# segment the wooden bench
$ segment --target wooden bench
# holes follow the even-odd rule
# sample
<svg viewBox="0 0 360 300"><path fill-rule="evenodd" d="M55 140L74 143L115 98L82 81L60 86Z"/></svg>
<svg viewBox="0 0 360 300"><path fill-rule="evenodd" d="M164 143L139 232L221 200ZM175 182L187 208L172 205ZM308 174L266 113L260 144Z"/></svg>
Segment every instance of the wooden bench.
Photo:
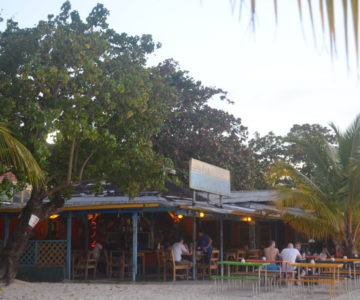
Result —
<svg viewBox="0 0 360 300"><path fill-rule="evenodd" d="M310 279L283 279L284 282L301 283L306 283L311 287L317 284L323 283L324 284L328 284L329 290L329 296L332 300L333 297L335 285L339 283L339 281L338 280L322 279L312 279L308 278ZM290 290L292 295L292 289L293 285L291 285L291 289Z"/></svg>
<svg viewBox="0 0 360 300"><path fill-rule="evenodd" d="M360 270L354 270L350 269L348 270L340 270L335 273L337 273L341 274L354 275L360 276ZM324 274L328 274L331 273L332 275L332 272L328 272L324 271L320 273Z"/></svg>
<svg viewBox="0 0 360 300"><path fill-rule="evenodd" d="M225 280L255 280L253 281L261 280L257 277L253 276L242 275L244 276L238 275L225 276L217 275L213 275L209 277L212 279L218 280L220 279Z"/></svg>
<svg viewBox="0 0 360 300"><path fill-rule="evenodd" d="M316 279L323 280L321 279L328 280L334 280L333 276L329 275L305 275L305 276L301 278L304 279ZM348 277L339 277L337 278L336 279L336 280L340 280L341 281L349 279Z"/></svg>
<svg viewBox="0 0 360 300"><path fill-rule="evenodd" d="M260 278L256 276L243 275L229 276L213 275L209 277L214 280L217 292L218 290L222 291L223 289L223 283L225 280L228 281L234 281L234 282L238 281L243 282L245 281L252 282L252 290L253 294L256 294L260 289ZM220 289L219 286L219 281L220 283Z"/></svg>
<svg viewBox="0 0 360 300"><path fill-rule="evenodd" d="M260 272L260 280L263 280L264 284L267 288L271 288L275 287L277 282L280 282L276 279L279 279L279 274L273 273L272 274L268 272L266 273L262 272L261 274ZM231 276L248 276L255 277L259 278L259 273L257 272L234 272L236 273L231 273Z"/></svg>

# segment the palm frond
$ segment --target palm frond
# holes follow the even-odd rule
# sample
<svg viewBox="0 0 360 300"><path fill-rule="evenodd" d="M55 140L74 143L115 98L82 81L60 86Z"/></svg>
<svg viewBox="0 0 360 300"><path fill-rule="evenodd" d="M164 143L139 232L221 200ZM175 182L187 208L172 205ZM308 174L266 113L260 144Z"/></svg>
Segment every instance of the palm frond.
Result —
<svg viewBox="0 0 360 300"><path fill-rule="evenodd" d="M352 30L353 34L352 36L354 47L354 51L356 59L356 69L359 77L360 60L359 33L359 0L342 0L342 5L336 6L337 1L331 0L308 0L308 7L311 25L313 26L315 17L313 14L312 5L314 3L319 2L319 15L323 36L328 33L330 38L328 39L332 59L336 53L337 37L336 30L337 26L336 19L338 9L342 9L344 32L345 53L348 69L349 67L349 57L350 53L349 48L349 28L348 30L349 14L352 18ZM237 0L241 3L250 1L251 5L251 20L253 28L255 29L255 24L254 24L256 9L255 0L242 0ZM296 0L301 24L303 21L303 8L302 0ZM278 4L276 0L274 0L274 11L276 22L277 24L278 14ZM315 31L313 28L313 35Z"/></svg>
<svg viewBox="0 0 360 300"><path fill-rule="evenodd" d="M291 226L298 231L310 236L314 237L318 239L324 239L333 236L337 235L339 231L336 223L329 222L325 219L320 219L310 215L298 215L294 214L284 213L282 217L285 223L287 223Z"/></svg>
<svg viewBox="0 0 360 300"><path fill-rule="evenodd" d="M317 176L322 178L323 182L322 186L326 186L333 191L338 186L341 168L342 168L339 164L339 156L337 148L335 148L326 141L324 137L320 136L314 137L309 135L299 139L292 139L291 141L293 142L305 152L307 156L313 163L316 167ZM331 172L333 176L327 176Z"/></svg>
<svg viewBox="0 0 360 300"><path fill-rule="evenodd" d="M0 126L0 162L4 165L8 167L12 168L16 171L23 173L27 175L31 184L35 186L41 185L44 181L44 176L42 171L38 164L28 149L16 139L13 137L8 129L1 125Z"/></svg>
<svg viewBox="0 0 360 300"><path fill-rule="evenodd" d="M353 243L356 248L360 240L360 114L349 127L342 133L334 124L330 124L336 135L336 146L329 144L324 138L313 136L305 136L291 141L302 149L315 167L313 173L308 177L304 175L294 167L284 162L278 162L270 169L269 180L274 183L279 192L277 204L278 209L282 211L284 220L296 229L307 234L321 238L330 238L347 243Z"/></svg>
<svg viewBox="0 0 360 300"><path fill-rule="evenodd" d="M325 195L319 186L309 178L296 169L295 167L285 162L281 161L277 161L270 169L269 173L270 179L267 179L271 182L276 182L284 178L292 179L291 180L298 185L302 185L302 188L308 187L308 189L318 194L318 197L324 197ZM282 185L276 187L282 189Z"/></svg>
<svg viewBox="0 0 360 300"><path fill-rule="evenodd" d="M278 4L277 0L274 0L274 9L275 21L277 25L278 23Z"/></svg>
<svg viewBox="0 0 360 300"><path fill-rule="evenodd" d="M346 59L348 71L350 69L349 62L349 46L348 27L348 0L344 0L342 1L343 7L343 11L344 27L344 31L345 47Z"/></svg>
<svg viewBox="0 0 360 300"><path fill-rule="evenodd" d="M351 0L351 7L353 23L354 40L356 55L357 69L359 73L359 1L357 0Z"/></svg>

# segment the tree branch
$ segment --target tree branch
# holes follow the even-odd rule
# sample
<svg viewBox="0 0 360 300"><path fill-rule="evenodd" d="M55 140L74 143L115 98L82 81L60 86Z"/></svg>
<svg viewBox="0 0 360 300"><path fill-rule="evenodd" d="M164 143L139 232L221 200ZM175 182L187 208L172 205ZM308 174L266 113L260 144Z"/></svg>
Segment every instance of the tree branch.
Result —
<svg viewBox="0 0 360 300"><path fill-rule="evenodd" d="M72 172L73 167L74 153L75 148L76 144L76 139L74 138L71 145L69 158L68 167L66 183L69 184L71 184Z"/></svg>
<svg viewBox="0 0 360 300"><path fill-rule="evenodd" d="M87 164L91 158L96 152L96 150L93 150L85 160L81 167L79 174L79 179L81 182L83 174L85 168Z"/></svg>
<svg viewBox="0 0 360 300"><path fill-rule="evenodd" d="M64 199L59 191L55 193L55 195L54 200L49 202L42 205L42 216L41 216L43 219L48 218L48 217L56 212L59 212L63 210L64 204Z"/></svg>
<svg viewBox="0 0 360 300"><path fill-rule="evenodd" d="M56 178L56 177L63 176L66 174L64 173L58 173L54 174L48 177L47 181L45 182L48 183L52 180Z"/></svg>
<svg viewBox="0 0 360 300"><path fill-rule="evenodd" d="M74 155L73 169L73 173L76 173L77 171L77 166L79 153L80 147L80 141L79 141L76 146L75 157Z"/></svg>

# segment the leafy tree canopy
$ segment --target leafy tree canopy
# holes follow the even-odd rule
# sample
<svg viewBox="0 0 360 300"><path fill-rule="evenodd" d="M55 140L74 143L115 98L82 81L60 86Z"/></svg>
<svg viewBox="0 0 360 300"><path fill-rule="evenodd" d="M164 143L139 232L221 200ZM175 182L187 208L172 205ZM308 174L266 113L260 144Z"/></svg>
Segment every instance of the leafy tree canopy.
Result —
<svg viewBox="0 0 360 300"><path fill-rule="evenodd" d="M247 137L247 128L241 124L241 120L226 112L213 108L208 105L208 101L213 97L217 97L225 101L232 102L226 98L226 92L217 88L204 86L200 81L196 81L184 71L180 70L177 63L172 60L168 60L158 66L157 72L167 79L169 84L174 88L177 99L177 103L171 108L171 113L165 121L165 125L159 133L154 139L155 149L163 155L172 159L178 171L180 179L187 185L188 180L188 171L189 159L192 157L230 170L232 174L232 189L249 188L249 177L247 165L249 159L245 159L249 154L244 143Z"/></svg>
<svg viewBox="0 0 360 300"><path fill-rule="evenodd" d="M307 153L304 150L298 143L299 140L312 140L313 143L321 143L325 139L327 143L334 144L336 141L335 136L331 129L327 127L322 126L318 124L307 124L299 125L295 124L290 130L286 137L285 141L288 141L287 148L287 154L291 163L297 167L301 172L307 176L311 176L315 168L313 161L309 158Z"/></svg>
<svg viewBox="0 0 360 300"><path fill-rule="evenodd" d="M46 174L48 194L65 188L76 182L104 179L115 182L131 195L135 195L138 190L161 185L165 175L162 168L170 163L160 155L153 152L150 138L159 131L166 113L174 98L170 87L166 85L164 79L145 66L147 55L153 52L157 46L150 35L130 36L124 33L120 34L109 28L106 20L110 12L99 3L83 21L77 11L72 10L69 2L64 2L58 16L49 15L47 20L41 21L34 27L22 29L12 20L8 20L6 29L0 35L0 114L5 125L13 131L16 137L28 147ZM49 134L55 135L52 145L47 141Z"/></svg>
<svg viewBox="0 0 360 300"><path fill-rule="evenodd" d="M253 183L255 189L266 189L270 187L266 180L266 175L269 167L277 161L281 159L287 160L286 146L284 142L284 138L280 136L276 136L273 132L270 132L266 135L262 136L261 137L259 133L255 133L254 137L249 141L248 146L252 154L254 167L253 172Z"/></svg>

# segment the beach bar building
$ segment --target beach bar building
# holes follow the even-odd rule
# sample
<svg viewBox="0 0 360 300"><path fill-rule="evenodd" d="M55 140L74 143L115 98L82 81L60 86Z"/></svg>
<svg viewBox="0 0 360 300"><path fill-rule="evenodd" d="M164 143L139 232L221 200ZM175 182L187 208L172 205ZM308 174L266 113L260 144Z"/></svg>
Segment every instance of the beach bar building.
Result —
<svg viewBox="0 0 360 300"><path fill-rule="evenodd" d="M21 258L19 274L28 279L51 280L48 270L57 278L74 278L74 252L90 249L99 244L105 249L115 249L120 247L130 253L129 264L126 276L129 280L152 279L159 269L156 251L171 245L177 235L181 235L190 243L196 239L196 231L200 229L212 237L214 246L220 249L221 258L226 258L235 249L247 249L259 255L256 249L263 248L268 240L276 240L281 246L295 237L295 232L279 220L280 215L274 206L275 192L270 190L233 192L220 203L218 197L207 193L193 192L170 184L167 192L144 192L132 200L126 196L107 191L102 195L90 195L89 192L74 194L72 198L66 202L64 209L61 213L39 223L34 229L34 234ZM0 235L1 245L5 246L14 227L24 203L18 202L3 203L0 209ZM109 269L100 265L98 271L106 277Z"/></svg>

